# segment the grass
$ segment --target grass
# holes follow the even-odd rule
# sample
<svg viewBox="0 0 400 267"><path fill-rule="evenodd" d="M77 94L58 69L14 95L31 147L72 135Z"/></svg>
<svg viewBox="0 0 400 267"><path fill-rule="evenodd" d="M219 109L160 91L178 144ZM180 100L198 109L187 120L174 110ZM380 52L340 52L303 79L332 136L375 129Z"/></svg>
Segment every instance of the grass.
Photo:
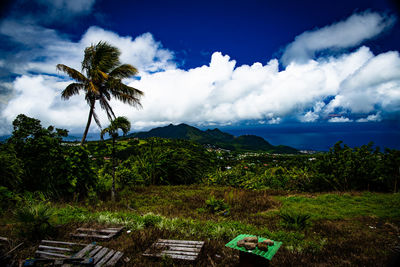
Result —
<svg viewBox="0 0 400 267"><path fill-rule="evenodd" d="M365 216L375 217L383 219L400 219L400 194L389 194L364 192L362 193L326 194L322 194L314 196L304 196L300 195L292 196L280 196L275 198L282 202L282 210L285 211L301 211L310 215L313 220L326 219L332 220L339 219L348 219L356 217Z"/></svg>
<svg viewBox="0 0 400 267"><path fill-rule="evenodd" d="M238 252L223 246L238 234L254 234L283 242L283 245L271 262L272 266L318 266L322 265L339 266L347 265L360 266L374 266L385 265L390 250L398 241L400 223L399 194L360 193L330 194L303 194L291 195L281 192L262 190L255 191L234 189L229 187L188 186L152 186L126 189L118 194L119 198L117 203L105 202L100 206L81 203L51 203L54 213L52 219L58 230L51 238L61 240L70 240L69 233L78 227L91 227L109 225L124 225L130 233L125 232L112 241L102 244L113 249L122 250L131 260L126 266L159 266L160 262L149 261L140 254L158 238L192 240L202 240L206 242L198 263L199 266L235 266L238 262ZM300 215L293 220L302 221L301 215L310 215L311 223L305 223L303 227L285 227L280 216L288 213ZM206 202L212 197L230 206L229 213L224 215L206 211ZM17 239L15 222L4 216L0 220L0 236L6 236ZM22 258L31 257L38 244L33 239L19 255ZM165 264L171 264L165 260Z"/></svg>

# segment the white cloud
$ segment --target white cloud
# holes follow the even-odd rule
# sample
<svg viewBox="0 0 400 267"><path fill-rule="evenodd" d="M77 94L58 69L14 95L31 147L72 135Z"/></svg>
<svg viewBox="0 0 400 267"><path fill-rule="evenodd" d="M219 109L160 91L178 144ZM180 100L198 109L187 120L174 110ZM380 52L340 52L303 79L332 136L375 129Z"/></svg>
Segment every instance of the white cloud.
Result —
<svg viewBox="0 0 400 267"><path fill-rule="evenodd" d="M292 62L304 63L313 58L314 58L316 52L328 49L334 49L334 50L353 47L359 45L364 41L375 37L393 24L395 19L378 13L368 12L354 14L347 19L319 29L307 31L295 37L295 41L288 45L285 50L281 60L284 65L288 65Z"/></svg>
<svg viewBox="0 0 400 267"><path fill-rule="evenodd" d="M328 122L337 123L348 122L352 122L352 120L346 117L342 117L344 116L340 117L334 117L328 120Z"/></svg>
<svg viewBox="0 0 400 267"><path fill-rule="evenodd" d="M374 122L381 121L382 119L380 112L376 113L378 114L372 114L368 116L365 118L358 119L357 122Z"/></svg>

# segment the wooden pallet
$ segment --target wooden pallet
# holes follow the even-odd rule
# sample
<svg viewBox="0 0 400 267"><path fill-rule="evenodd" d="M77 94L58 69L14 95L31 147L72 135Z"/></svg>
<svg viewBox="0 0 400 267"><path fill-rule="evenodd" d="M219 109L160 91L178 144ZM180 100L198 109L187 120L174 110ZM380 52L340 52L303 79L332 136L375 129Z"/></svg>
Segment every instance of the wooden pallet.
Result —
<svg viewBox="0 0 400 267"><path fill-rule="evenodd" d="M109 240L121 232L124 227L120 227L116 228L108 228L102 229L82 228L77 228L75 233L70 234L74 237L83 238L90 238L104 240Z"/></svg>
<svg viewBox="0 0 400 267"><path fill-rule="evenodd" d="M153 243L151 247L146 250L142 255L149 257L162 257L167 256L173 259L192 261L196 260L204 244L204 241L194 241L178 240L174 240L158 239L157 242Z"/></svg>
<svg viewBox="0 0 400 267"><path fill-rule="evenodd" d="M58 260L67 259L83 259L80 264L85 265L92 265L97 267L104 266L115 266L120 259L124 253L93 244L84 244L58 241L42 240L41 243L35 253L39 258L52 259ZM67 264L61 265L65 267L72 265ZM76 247L80 248L76 253Z"/></svg>

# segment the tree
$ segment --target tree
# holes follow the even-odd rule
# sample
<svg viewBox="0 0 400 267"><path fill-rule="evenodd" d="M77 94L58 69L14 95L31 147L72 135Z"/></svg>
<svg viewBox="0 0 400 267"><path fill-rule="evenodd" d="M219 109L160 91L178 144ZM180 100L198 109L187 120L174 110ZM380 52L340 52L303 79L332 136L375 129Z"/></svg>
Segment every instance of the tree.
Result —
<svg viewBox="0 0 400 267"><path fill-rule="evenodd" d="M115 142L119 135L118 133L118 129L122 129L123 135L125 135L129 132L131 125L129 121L126 117L118 117L113 120L112 120L110 125L106 128L104 128L101 132L101 139L103 139L104 135L104 134L108 133L107 134L112 137L112 168L113 166L112 175L112 189L111 196L113 202L115 199L115 170L116 166L115 161Z"/></svg>
<svg viewBox="0 0 400 267"><path fill-rule="evenodd" d="M39 120L20 114L13 122L14 129L12 135L2 147L2 151L0 154L1 161L5 161L6 167L0 167L1 184L16 192L31 191L39 191L50 197L70 196L72 192L84 195L89 187L93 186L95 182L95 177L91 167L92 161L84 147L70 147L66 144L62 142L62 138L67 136L68 131L63 129L58 129L51 126L43 128Z"/></svg>
<svg viewBox="0 0 400 267"><path fill-rule="evenodd" d="M82 63L82 73L74 69L62 64L57 64L57 69L64 72L78 82L69 84L63 91L61 96L64 100L68 100L72 96L78 94L81 90L85 92L85 99L90 107L88 119L84 133L82 138L81 145L84 143L93 117L96 123L101 127L99 120L95 112L95 102L99 101L101 108L105 110L110 121L116 117L109 103L111 96L123 102L136 107L140 107L140 98L143 94L143 92L127 85L123 84L121 80L137 74L137 69L131 65L127 64L120 65L119 57L120 53L119 49L110 45L106 42L101 41L97 44L86 48L84 54L84 59Z"/></svg>

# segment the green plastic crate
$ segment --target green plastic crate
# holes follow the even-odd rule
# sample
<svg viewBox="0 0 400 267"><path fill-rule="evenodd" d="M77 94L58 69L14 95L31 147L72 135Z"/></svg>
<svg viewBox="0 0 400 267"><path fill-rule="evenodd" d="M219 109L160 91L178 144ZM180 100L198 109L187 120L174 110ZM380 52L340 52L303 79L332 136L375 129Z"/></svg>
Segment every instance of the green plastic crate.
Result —
<svg viewBox="0 0 400 267"><path fill-rule="evenodd" d="M241 240L246 237L255 237L255 235L241 234L226 244L225 246L228 247L241 251L253 254L263 257L269 260L271 260L280 247L282 243L283 242L274 241L274 245L269 247L268 251L263 251L258 249L257 247L253 250L248 250L243 247L238 247L237 244L238 241ZM261 242L267 239L267 238L262 237L258 237L258 241Z"/></svg>

